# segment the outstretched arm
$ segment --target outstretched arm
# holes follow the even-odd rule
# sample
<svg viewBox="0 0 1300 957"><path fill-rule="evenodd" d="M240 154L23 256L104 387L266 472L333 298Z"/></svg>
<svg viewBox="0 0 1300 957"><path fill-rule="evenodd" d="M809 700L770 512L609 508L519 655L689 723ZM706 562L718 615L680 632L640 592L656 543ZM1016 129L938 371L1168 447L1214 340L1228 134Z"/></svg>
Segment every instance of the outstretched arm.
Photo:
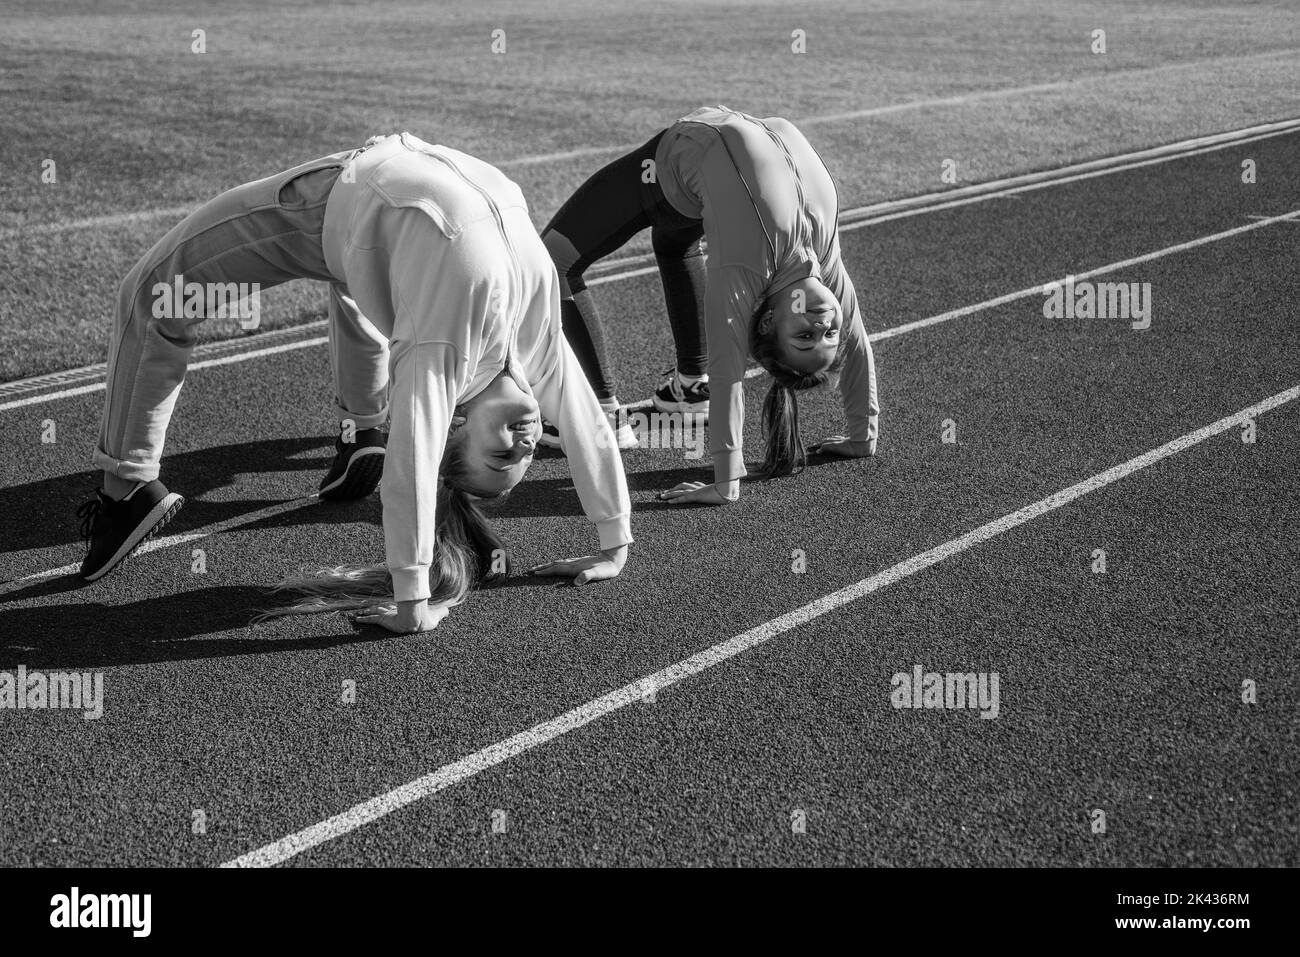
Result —
<svg viewBox="0 0 1300 957"><path fill-rule="evenodd" d="M381 491L386 559L393 585L395 604L371 607L361 619L398 632L424 631L434 627L447 615L446 607L429 608L430 574L436 547L438 494L442 479L440 470L454 407L467 377L467 331L488 306L488 284L471 282L473 249L446 240L420 211L408 210L402 235L409 238L387 266L396 315L391 344L390 425Z"/></svg>
<svg viewBox="0 0 1300 957"><path fill-rule="evenodd" d="M578 584L617 576L623 567L632 538L630 526L631 505L625 475L613 431L556 320L531 364L530 383L543 416L556 424L577 493L587 518L597 527L600 552L591 555L551 562L531 569L534 574L570 577Z"/></svg>
<svg viewBox="0 0 1300 957"><path fill-rule="evenodd" d="M430 608L430 572L436 544L436 503L441 480L440 468L456 397L457 352L448 344L432 343L395 350L390 398L391 420L381 492L387 566L392 577L395 605L382 604L366 609L358 619L402 634L433 629L447 615L446 607Z"/></svg>
<svg viewBox="0 0 1300 957"><path fill-rule="evenodd" d="M833 436L813 447L813 451L854 457L875 455L877 441L879 408L874 356L861 314L854 286L842 264L838 236L835 236L823 273L823 281L840 302L842 312L845 358L839 381L839 386L848 429L848 436Z"/></svg>
<svg viewBox="0 0 1300 957"><path fill-rule="evenodd" d="M724 504L737 500L740 493L740 481L746 474L743 449L745 405L743 392L749 348L749 326L762 293L760 277L742 266L709 268L706 295L706 325L709 354L708 364L710 393L709 414L710 451L713 459L713 483L686 482L660 494L661 500L685 504Z"/></svg>

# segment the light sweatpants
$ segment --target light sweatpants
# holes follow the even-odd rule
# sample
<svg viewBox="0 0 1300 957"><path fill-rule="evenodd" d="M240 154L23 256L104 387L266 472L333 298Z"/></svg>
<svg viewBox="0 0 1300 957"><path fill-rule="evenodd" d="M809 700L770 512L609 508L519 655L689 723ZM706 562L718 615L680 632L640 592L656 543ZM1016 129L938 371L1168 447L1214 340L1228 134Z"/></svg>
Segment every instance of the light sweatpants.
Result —
<svg viewBox="0 0 1300 957"><path fill-rule="evenodd" d="M180 276L183 283L257 283L262 290L298 278L330 282L328 317L330 355L336 404L340 419L351 419L359 430L380 426L388 417L388 340L362 314L343 283L328 270L321 244L327 198L340 173L356 150L328 156L228 191L203 205L170 230L130 271L120 286L108 359L106 397L98 445L93 460L96 467L131 482L157 479L166 431L180 390L202 318L155 318L155 284L171 287Z"/></svg>

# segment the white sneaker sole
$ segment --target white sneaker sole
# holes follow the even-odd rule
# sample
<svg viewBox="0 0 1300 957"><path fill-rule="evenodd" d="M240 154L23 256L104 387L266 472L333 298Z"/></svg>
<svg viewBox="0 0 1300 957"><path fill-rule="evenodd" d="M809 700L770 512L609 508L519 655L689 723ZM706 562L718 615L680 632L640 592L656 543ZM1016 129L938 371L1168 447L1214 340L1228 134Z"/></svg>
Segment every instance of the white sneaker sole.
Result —
<svg viewBox="0 0 1300 957"><path fill-rule="evenodd" d="M352 455L345 470L336 480L317 492L318 497L329 498L329 494L353 479L360 479L364 484L368 484L373 480L377 486L382 473L382 458L386 453L386 447L371 446L359 450ZM381 456L381 461L376 464L367 460L370 456ZM375 475L373 470L375 464L379 466L380 475ZM363 497L359 495L350 497Z"/></svg>
<svg viewBox="0 0 1300 957"><path fill-rule="evenodd" d="M663 400L656 393L651 400L654 408L661 412L670 413L690 413L695 416L694 421L700 424L707 424L709 411L709 402L703 402L692 403L686 402L672 402Z"/></svg>

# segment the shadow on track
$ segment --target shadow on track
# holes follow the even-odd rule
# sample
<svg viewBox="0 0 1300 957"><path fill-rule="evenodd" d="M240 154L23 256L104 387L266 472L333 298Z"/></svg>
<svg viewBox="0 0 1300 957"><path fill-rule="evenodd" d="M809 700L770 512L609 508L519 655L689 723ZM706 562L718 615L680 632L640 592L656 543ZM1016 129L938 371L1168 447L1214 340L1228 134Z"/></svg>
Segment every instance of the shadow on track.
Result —
<svg viewBox="0 0 1300 957"><path fill-rule="evenodd" d="M217 502L202 499L206 493L229 486L240 475L273 472L304 472L301 495L312 493L332 458L331 437L303 437L225 445L165 457L161 474L168 488L185 496L187 502L165 534L183 533L279 503L281 499L239 498ZM76 508L93 494L98 484L98 474L89 470L0 489L0 512L25 519L11 524L0 542L0 555L78 542L80 538ZM582 515L582 510L570 479L526 479L514 495L495 512L502 517L524 517L548 515ZM698 477L699 466L684 462L681 467L628 474L629 486L632 491L663 488ZM291 513L310 522L356 518L331 509L345 509L362 503L337 503L325 508ZM373 521L379 521L379 496L366 500L374 505ZM301 453L319 450L320 456L298 457Z"/></svg>
<svg viewBox="0 0 1300 957"><path fill-rule="evenodd" d="M275 607L279 600L268 589L249 586L215 586L175 594L156 596L124 604L109 604L93 601L0 610L0 670L11 670L21 663L31 669L103 667L317 649L396 638L384 628L353 623L350 612L253 621L259 611ZM11 598L32 599L89 587L73 575L34 584ZM325 618L348 630L332 636L291 637L301 623ZM553 589L570 583L555 579L534 577L518 573L495 588L522 588ZM222 633L237 632L238 637Z"/></svg>
<svg viewBox="0 0 1300 957"><path fill-rule="evenodd" d="M254 613L275 603L264 589L245 586L219 586L114 605L90 602L0 611L0 669L11 669L22 663L32 668L111 666L332 647L343 644L381 639L389 633L346 622L352 633L308 638L277 637L285 632L266 625L250 627ZM59 581L43 583L43 594L57 593ZM240 637L204 637L238 630Z"/></svg>
<svg viewBox="0 0 1300 957"><path fill-rule="evenodd" d="M198 501L203 494L230 485L237 475L278 471L305 471L302 495L312 493L332 458L331 439L322 437L267 440L214 447L164 458L161 476L169 488L186 496L187 503L167 530L167 534L186 531L273 504L279 500L245 499L220 502ZM0 555L79 541L79 521L74 514L78 506L93 495L99 484L99 474L90 470L0 489L0 513L23 517L23 521L10 523L0 545ZM319 449L320 456L291 458L299 453Z"/></svg>

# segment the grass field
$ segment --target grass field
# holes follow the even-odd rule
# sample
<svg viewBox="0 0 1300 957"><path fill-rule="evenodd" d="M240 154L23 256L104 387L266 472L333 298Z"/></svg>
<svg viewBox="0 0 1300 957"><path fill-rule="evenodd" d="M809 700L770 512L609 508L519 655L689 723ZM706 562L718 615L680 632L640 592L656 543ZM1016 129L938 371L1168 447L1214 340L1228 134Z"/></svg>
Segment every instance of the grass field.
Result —
<svg viewBox="0 0 1300 957"><path fill-rule="evenodd" d="M704 473L677 448L626 452L636 543L619 579L575 590L521 576L472 598L430 635L382 636L338 614L249 624L286 568L382 555L379 497L333 508L310 497L331 454L328 360L311 333L237 343L188 378L170 432L163 477L189 501L158 545L92 587L68 574L82 556L72 509L88 495L103 376L0 393L0 413L17 448L0 470L0 666L104 672L105 716L1 711L0 864L619 865L1300 865L1300 727L1295 720L1300 424L1299 130L1166 155L864 220L841 234L878 356L883 411L879 455L868 461L817 460L799 477L746 484L738 506L684 510L655 500L659 490ZM189 206L221 189L381 131L404 128L500 163L523 187L540 225L590 170L694 106L714 102L796 120L829 163L847 210L1300 116L1300 10L1259 3L675 3L619 7L569 0L544 4L226 4L182 16L147 3L11 4L0 46L5 122L23 134L0 138L3 380L102 361L117 276ZM624 398L646 396L672 353L657 278L626 264L596 286ZM520 568L590 547L564 458L544 455L497 517ZM916 667L1000 674L1000 716L896 709L890 677ZM1151 286L1152 324L1044 317L1043 283L1088 274ZM268 330L320 316L323 291L303 282L267 296ZM811 394L800 405L806 439L843 429L834 395ZM761 377L748 381L747 459L758 459ZM59 182L40 183L41 160L53 157ZM208 53L190 54L191 30L202 28ZM806 30L807 53L791 53L791 31ZM940 180L944 159L957 162L958 183Z"/></svg>
<svg viewBox="0 0 1300 957"><path fill-rule="evenodd" d="M523 188L540 226L591 170L698 105L720 102L760 115L784 115L804 125L838 180L845 208L940 189L943 161L953 159L962 182L974 182L1292 115L1300 108L1300 11L1282 4L961 2L734 3L696 2L611 5L607 2L434 4L226 3L176 13L169 4L109 0L94 4L10 3L0 44L0 91L10 135L0 142L0 234L6 266L0 284L0 332L12 346L0 357L0 381L103 361L115 285L138 256L188 209L219 191L382 132L405 129L503 165ZM301 321L323 310L320 291L296 284L266 297L265 329ZM191 53L195 29L205 30L205 53ZM1093 53L1093 30L1105 30L1105 54ZM47 158L55 160L56 184L40 179ZM795 29L806 34L806 53L791 52ZM496 29L505 30L505 53L491 52Z"/></svg>

